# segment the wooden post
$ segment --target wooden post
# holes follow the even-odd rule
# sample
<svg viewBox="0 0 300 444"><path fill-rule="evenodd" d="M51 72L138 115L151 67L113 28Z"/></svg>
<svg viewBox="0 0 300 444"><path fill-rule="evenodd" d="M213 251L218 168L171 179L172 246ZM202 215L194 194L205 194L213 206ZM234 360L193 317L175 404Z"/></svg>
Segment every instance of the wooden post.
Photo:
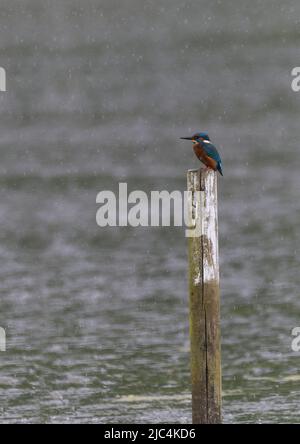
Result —
<svg viewBox="0 0 300 444"><path fill-rule="evenodd" d="M221 423L221 355L220 332L220 305L219 282L218 233L217 198L217 173L211 170L202 169L198 170L189 170L187 176L188 188L190 199L189 216L198 229L194 229L194 235L189 237L189 271L190 325L191 355L192 396L192 412L193 424L214 424Z"/></svg>

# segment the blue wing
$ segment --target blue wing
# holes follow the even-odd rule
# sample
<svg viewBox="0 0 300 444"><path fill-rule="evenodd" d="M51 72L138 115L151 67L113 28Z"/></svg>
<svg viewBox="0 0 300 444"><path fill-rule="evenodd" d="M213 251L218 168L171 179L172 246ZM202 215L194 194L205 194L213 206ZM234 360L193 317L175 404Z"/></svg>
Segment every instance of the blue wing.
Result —
<svg viewBox="0 0 300 444"><path fill-rule="evenodd" d="M221 175L223 176L222 165L222 161L217 149L216 148L212 143L208 143L202 142L202 146L207 155L213 159L217 162L217 168Z"/></svg>
<svg viewBox="0 0 300 444"><path fill-rule="evenodd" d="M217 162L221 164L222 163L221 158L216 148L213 144L209 143L203 143L202 146L207 155L212 158Z"/></svg>

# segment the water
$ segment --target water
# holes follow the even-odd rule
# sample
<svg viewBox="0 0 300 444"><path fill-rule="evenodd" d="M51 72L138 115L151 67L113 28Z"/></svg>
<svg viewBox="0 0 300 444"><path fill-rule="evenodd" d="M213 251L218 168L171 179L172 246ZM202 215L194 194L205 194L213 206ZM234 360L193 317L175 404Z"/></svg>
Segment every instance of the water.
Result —
<svg viewBox="0 0 300 444"><path fill-rule="evenodd" d="M7 69L8 92L0 95L0 204L0 244L1 270L0 325L7 330L7 353L0 353L0 422L189 423L191 419L189 373L186 240L182 228L98 228L95 222L97 193L104 189L117 190L119 181L126 181L130 190L185 189L185 171L198 165L190 146L178 139L196 130L207 130L223 156L225 177L220 179L220 249L221 261L224 422L299 422L298 394L300 354L291 351L291 329L299 324L299 229L299 124L300 96L290 90L290 70L298 64L300 4L294 1L238 1L222 2L165 0L160 2L131 0L17 1L2 0L0 22L0 65Z"/></svg>

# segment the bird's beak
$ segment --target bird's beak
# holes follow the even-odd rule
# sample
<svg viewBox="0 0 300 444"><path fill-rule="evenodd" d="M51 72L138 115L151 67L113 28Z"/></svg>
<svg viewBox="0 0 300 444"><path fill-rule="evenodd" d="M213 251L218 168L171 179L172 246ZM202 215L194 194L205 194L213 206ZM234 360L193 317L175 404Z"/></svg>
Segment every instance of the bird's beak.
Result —
<svg viewBox="0 0 300 444"><path fill-rule="evenodd" d="M179 139L186 140L193 140L193 138L191 137L182 137Z"/></svg>

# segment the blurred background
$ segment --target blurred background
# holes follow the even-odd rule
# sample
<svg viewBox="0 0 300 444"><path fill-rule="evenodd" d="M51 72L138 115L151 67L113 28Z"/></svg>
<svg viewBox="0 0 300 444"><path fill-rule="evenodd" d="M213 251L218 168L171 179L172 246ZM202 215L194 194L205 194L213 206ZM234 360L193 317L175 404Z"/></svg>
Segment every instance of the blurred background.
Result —
<svg viewBox="0 0 300 444"><path fill-rule="evenodd" d="M196 1L162 0L0 0L0 65L7 70L7 93L0 93L0 326L7 330L7 353L0 353L0 422L191 423L188 320L187 244L183 228L99 228L96 224L96 194L102 190L118 190L118 182L128 182L128 190L185 190L187 169L199 166L190 145L178 139L199 130L207 131L223 156L224 178L219 179L219 215L221 271L224 422L299 422L300 353L291 352L291 329L300 325L299 220L300 216L299 135L300 94L291 91L291 69L299 65L300 9L299 1L259 0Z"/></svg>

